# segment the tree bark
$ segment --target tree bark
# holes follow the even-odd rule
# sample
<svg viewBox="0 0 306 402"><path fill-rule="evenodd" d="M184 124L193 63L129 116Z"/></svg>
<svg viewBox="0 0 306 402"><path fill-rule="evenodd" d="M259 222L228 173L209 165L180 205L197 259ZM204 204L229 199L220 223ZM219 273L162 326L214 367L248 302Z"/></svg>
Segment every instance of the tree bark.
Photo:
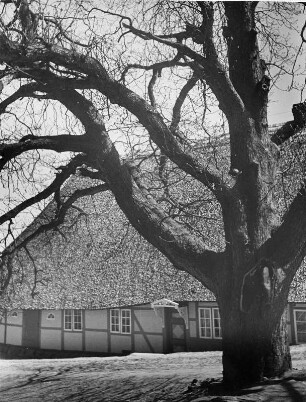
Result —
<svg viewBox="0 0 306 402"><path fill-rule="evenodd" d="M271 340L269 350L265 357L264 376L270 378L270 377L279 376L283 375L288 370L292 369L292 364L290 351L288 334L287 327L287 311L285 310L271 337Z"/></svg>
<svg viewBox="0 0 306 402"><path fill-rule="evenodd" d="M275 377L283 375L285 372L291 369L291 359L287 333L285 313L280 317L275 316L271 317L271 311L266 315L257 307L246 313L237 308L236 312L225 307L229 305L227 297L220 302L220 309L222 322L223 350L223 380L225 385L229 388L236 388L250 384L260 382L266 377ZM271 322L277 322L274 326Z"/></svg>

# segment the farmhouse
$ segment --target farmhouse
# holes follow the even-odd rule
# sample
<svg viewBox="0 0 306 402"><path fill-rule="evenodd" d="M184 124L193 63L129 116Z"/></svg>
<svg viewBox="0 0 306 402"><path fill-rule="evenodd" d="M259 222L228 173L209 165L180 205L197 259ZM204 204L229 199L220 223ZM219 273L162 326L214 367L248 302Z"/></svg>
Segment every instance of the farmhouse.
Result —
<svg viewBox="0 0 306 402"><path fill-rule="evenodd" d="M110 195L103 193L86 199L73 210L58 230L40 234L12 257L13 281L4 300L0 329L0 346L11 345L28 349L49 351L103 354L121 354L133 352L166 353L185 351L215 350L222 348L222 331L218 307L213 295L197 281L186 273L175 270L161 254L139 236L128 224ZM306 306L304 282L296 278L287 311L287 323L290 342L294 344L306 342ZM52 202L21 235L17 241L21 242L42 223L48 222L50 209L55 208ZM68 190L73 192L73 180Z"/></svg>
<svg viewBox="0 0 306 402"><path fill-rule="evenodd" d="M175 302L164 298L150 303L101 309L36 309L14 310L7 314L0 324L0 342L4 345L15 345L30 348L49 350L83 352L103 354L123 354L133 352L164 353L187 351L218 350L222 349L222 333L219 312L216 302L210 301L187 301ZM306 343L306 303L289 303L287 311L287 322L290 344Z"/></svg>

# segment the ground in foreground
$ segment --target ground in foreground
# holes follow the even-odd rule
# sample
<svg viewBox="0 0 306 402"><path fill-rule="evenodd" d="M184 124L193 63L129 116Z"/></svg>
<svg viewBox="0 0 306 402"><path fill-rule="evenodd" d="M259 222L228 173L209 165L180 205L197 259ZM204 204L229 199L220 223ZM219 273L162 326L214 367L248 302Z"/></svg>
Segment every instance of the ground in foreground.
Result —
<svg viewBox="0 0 306 402"><path fill-rule="evenodd" d="M190 401L285 401L306 401L306 345L292 347L292 354L294 370L281 380L275 379L241 391L239 395L207 396L207 385L212 382L218 387L218 380L222 378L221 352L178 353L169 355L143 354L136 353L125 357L92 358L28 360L0 360L0 400L4 402L19 401L43 402L66 401L109 401L113 402L128 401L154 402L171 401L177 402Z"/></svg>

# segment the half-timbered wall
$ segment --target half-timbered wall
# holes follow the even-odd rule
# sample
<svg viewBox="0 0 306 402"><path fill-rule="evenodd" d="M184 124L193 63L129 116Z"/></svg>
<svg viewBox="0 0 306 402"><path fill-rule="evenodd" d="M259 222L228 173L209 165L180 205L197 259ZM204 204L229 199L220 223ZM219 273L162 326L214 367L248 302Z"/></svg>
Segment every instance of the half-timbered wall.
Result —
<svg viewBox="0 0 306 402"><path fill-rule="evenodd" d="M156 314L149 304L129 306L121 308L94 310L80 310L74 315L74 310L69 310L69 314L63 310L17 310L9 313L0 320L0 343L5 344L63 351L76 351L111 354L127 354L132 352L151 353L169 353L183 351L222 350L222 332L218 307L216 302L198 302L180 302L178 306L185 308L185 313L181 314L176 308L163 307L162 314ZM290 344L306 343L306 303L288 303L287 321Z"/></svg>
<svg viewBox="0 0 306 402"><path fill-rule="evenodd" d="M62 350L62 319L63 321L62 315L63 315L61 310L42 310L41 313L40 339L40 347L43 349L49 349Z"/></svg>
<svg viewBox="0 0 306 402"><path fill-rule="evenodd" d="M82 322L81 328L75 329L73 325L70 325L68 330L65 321L65 310L28 310L13 312L6 318L4 317L0 323L0 343L25 346L25 342L29 342L29 336L25 337L25 332L28 332L29 325L33 325L33 333L38 330L39 338L34 346L42 349L46 349L74 351L80 351L115 354L128 353L135 351L139 352L160 353L164 352L164 331L161 320L157 317L149 304L145 305L133 306L126 308L118 308L119 313L128 311L130 327L129 333L115 332L111 331L110 314L111 309L97 310L81 310ZM37 329L33 324L32 319L28 322L26 321L37 314L39 317L37 324ZM124 317L122 317L123 322L126 322Z"/></svg>
<svg viewBox="0 0 306 402"><path fill-rule="evenodd" d="M289 306L290 315L290 319L289 326L291 334L291 340L293 344L297 344L306 343L306 303L290 303Z"/></svg>
<svg viewBox="0 0 306 402"><path fill-rule="evenodd" d="M23 324L23 310L15 310L4 316L1 321L0 328L1 338L3 339L3 343L7 343L13 345L22 346Z"/></svg>

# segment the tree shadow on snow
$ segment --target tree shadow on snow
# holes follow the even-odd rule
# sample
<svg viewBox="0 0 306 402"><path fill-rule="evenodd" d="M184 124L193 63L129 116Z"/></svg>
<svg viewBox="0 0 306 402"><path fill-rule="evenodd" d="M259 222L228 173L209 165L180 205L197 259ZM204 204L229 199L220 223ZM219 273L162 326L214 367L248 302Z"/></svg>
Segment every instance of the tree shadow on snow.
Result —
<svg viewBox="0 0 306 402"><path fill-rule="evenodd" d="M179 401L192 401L195 399L201 401L229 401L234 400L229 398L235 397L235 401L244 400L243 397L249 396L248 401L259 401L263 397L270 395L274 400L293 402L306 402L306 388L304 382L306 379L306 371L296 371L283 378L270 379L248 387L232 390L225 387L222 381L222 378L215 379L213 378L202 381L198 381L195 379L188 385L187 389L184 393L184 398ZM251 398L253 394L255 399ZM211 397L217 397L212 400Z"/></svg>

